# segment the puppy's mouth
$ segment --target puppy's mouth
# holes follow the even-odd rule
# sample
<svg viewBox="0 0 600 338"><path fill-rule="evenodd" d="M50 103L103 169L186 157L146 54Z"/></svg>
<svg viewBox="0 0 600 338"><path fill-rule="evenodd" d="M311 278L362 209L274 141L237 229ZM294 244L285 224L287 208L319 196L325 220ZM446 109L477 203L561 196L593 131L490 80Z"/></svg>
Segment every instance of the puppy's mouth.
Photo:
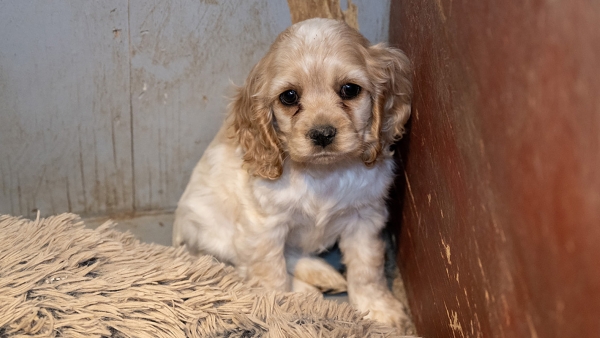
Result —
<svg viewBox="0 0 600 338"><path fill-rule="evenodd" d="M317 153L307 156L304 162L319 164L328 164L332 163L337 162L346 157L345 154L327 151L322 151L318 153Z"/></svg>
<svg viewBox="0 0 600 338"><path fill-rule="evenodd" d="M329 163L335 161L338 157L339 159L339 155L334 154L330 153L320 153L314 155L310 157L310 162L325 163Z"/></svg>
<svg viewBox="0 0 600 338"><path fill-rule="evenodd" d="M311 164L325 165L340 162L349 157L349 154L340 152L321 150L322 151L317 151L307 154L289 153L291 160L298 163Z"/></svg>

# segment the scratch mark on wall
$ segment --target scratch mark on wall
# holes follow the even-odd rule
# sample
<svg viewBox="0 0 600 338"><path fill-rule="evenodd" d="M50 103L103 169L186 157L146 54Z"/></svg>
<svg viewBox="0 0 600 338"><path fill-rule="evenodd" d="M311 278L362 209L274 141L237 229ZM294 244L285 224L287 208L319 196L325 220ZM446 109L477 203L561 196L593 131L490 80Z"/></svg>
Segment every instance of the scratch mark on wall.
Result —
<svg viewBox="0 0 600 338"><path fill-rule="evenodd" d="M65 178L66 178L66 194L67 200L68 212L72 212L72 205L70 193L69 178L68 174Z"/></svg>
<svg viewBox="0 0 600 338"><path fill-rule="evenodd" d="M21 189L20 176L18 172L17 174L17 192L18 198L19 210L23 210L22 199L22 193Z"/></svg>
<svg viewBox="0 0 600 338"><path fill-rule="evenodd" d="M81 136L81 129L79 125L78 127L78 131L79 153L79 162L80 172L81 178L82 190L81 194L83 198L83 209L85 213L87 210L87 196L86 198L87 193L85 181L84 165L83 156L83 150Z"/></svg>
<svg viewBox="0 0 600 338"><path fill-rule="evenodd" d="M111 140L112 144L113 160L115 168L119 168L117 157L116 143L115 130L115 119L113 110L111 108Z"/></svg>
<svg viewBox="0 0 600 338"><path fill-rule="evenodd" d="M307 19L319 17L322 18L327 18L346 21L345 22L350 26L357 30L359 29L358 22L358 11L357 7L351 0L347 0L348 6L346 10L341 10L340 0L329 0L325 1L317 0L288 0L288 5L290 12L292 23L296 23Z"/></svg>
<svg viewBox="0 0 600 338"><path fill-rule="evenodd" d="M148 197L149 203L151 206L153 199L153 189L152 180L153 182L152 175L152 170L150 165L148 164L150 163L146 163L146 165L148 173L148 188L149 195Z"/></svg>
<svg viewBox="0 0 600 338"><path fill-rule="evenodd" d="M458 314L456 311L452 311L452 314L450 320L450 327L453 331L457 331L460 332L461 336L464 336L463 330L461 325L458 320Z"/></svg>
<svg viewBox="0 0 600 338"><path fill-rule="evenodd" d="M442 0L436 0L436 4L437 6L438 12L443 23L445 23L447 18L446 17L444 11L443 5L441 1Z"/></svg>
<svg viewBox="0 0 600 338"><path fill-rule="evenodd" d="M145 93L147 90L147 84L145 81L143 84L141 93L138 96L138 100L140 100L144 97Z"/></svg>
<svg viewBox="0 0 600 338"><path fill-rule="evenodd" d="M507 327L510 327L511 322L510 317L510 308L508 304L508 302L505 295L503 294L501 295L500 296L500 300L502 307L505 323Z"/></svg>
<svg viewBox="0 0 600 338"><path fill-rule="evenodd" d="M411 186L409 181L408 176L406 171L404 171L405 180L407 189L412 202L411 204L416 216L417 216L417 221L420 226L421 222L421 217L418 212L416 208L416 204L414 195L413 194Z"/></svg>
<svg viewBox="0 0 600 338"><path fill-rule="evenodd" d="M4 174L4 167L2 166L0 166L0 191L3 193L10 192L10 191L7 186L5 180L7 175Z"/></svg>
<svg viewBox="0 0 600 338"><path fill-rule="evenodd" d="M484 280L488 281L487 280L484 269L483 270L483 266L480 258L478 256L478 265L480 269L481 274L484 279Z"/></svg>
<svg viewBox="0 0 600 338"><path fill-rule="evenodd" d="M492 219L491 219L495 232L500 235L500 238L504 244L507 241L503 228L498 225L496 213L493 210L491 213Z"/></svg>
<svg viewBox="0 0 600 338"><path fill-rule="evenodd" d="M94 208L93 205L100 202L102 194L101 193L101 184L102 180L99 175L99 171L98 148L98 143L96 135L96 131L94 131L92 135L93 135L93 141L94 149L93 153L94 157L94 182L92 190L91 188L92 202L92 209Z"/></svg>
<svg viewBox="0 0 600 338"><path fill-rule="evenodd" d="M530 314L528 312L526 315L526 318L530 333L531 337L532 338L538 338L538 335L534 324Z"/></svg>
<svg viewBox="0 0 600 338"><path fill-rule="evenodd" d="M445 256L447 260L449 265L451 265L452 264L451 259L451 251L450 246L446 244L444 240L442 238L442 244L444 247L445 252Z"/></svg>
<svg viewBox="0 0 600 338"><path fill-rule="evenodd" d="M474 324L473 326L473 321L471 321L472 325L471 329L472 335L472 337L482 337L482 333L481 324L478 318L477 312L475 312L473 313L474 319ZM478 327L475 329L475 325Z"/></svg>
<svg viewBox="0 0 600 338"><path fill-rule="evenodd" d="M167 129L163 127L158 133L157 136L158 147L157 152L157 159L158 161L157 166L159 170L158 171L158 184L159 188L158 192L159 194L158 198L160 199L160 195L161 191L160 187L164 187L164 178L166 171L164 167L163 154L163 147L162 130L163 130Z"/></svg>
<svg viewBox="0 0 600 338"><path fill-rule="evenodd" d="M9 189L10 195L9 195L11 206L11 212L12 214L16 214L15 210L15 206L14 199L12 193L12 189ZM11 160L12 159L8 158L7 163L8 163L9 177L9 183L10 185L12 181L13 183L12 170Z"/></svg>
<svg viewBox="0 0 600 338"><path fill-rule="evenodd" d="M456 333L459 333L461 337L464 337L464 334L462 326L459 321L458 316L458 312L453 310L451 312L448 308L446 303L444 301L444 306L446 311L447 317L449 321L449 326L453 331L453 336L456 336Z"/></svg>

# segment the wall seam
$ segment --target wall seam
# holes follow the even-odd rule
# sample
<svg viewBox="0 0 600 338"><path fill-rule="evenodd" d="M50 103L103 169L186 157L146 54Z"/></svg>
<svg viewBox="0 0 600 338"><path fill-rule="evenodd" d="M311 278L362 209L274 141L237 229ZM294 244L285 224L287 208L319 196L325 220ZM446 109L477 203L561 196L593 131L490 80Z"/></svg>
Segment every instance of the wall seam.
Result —
<svg viewBox="0 0 600 338"><path fill-rule="evenodd" d="M132 84L133 80L132 71L132 49L131 36L130 13L130 0L127 0L127 20L128 42L128 52L129 74L129 100L130 122L130 131L131 171L131 192L132 202L131 206L132 212L136 212L136 195L135 172L134 142L134 125L133 102L133 93Z"/></svg>

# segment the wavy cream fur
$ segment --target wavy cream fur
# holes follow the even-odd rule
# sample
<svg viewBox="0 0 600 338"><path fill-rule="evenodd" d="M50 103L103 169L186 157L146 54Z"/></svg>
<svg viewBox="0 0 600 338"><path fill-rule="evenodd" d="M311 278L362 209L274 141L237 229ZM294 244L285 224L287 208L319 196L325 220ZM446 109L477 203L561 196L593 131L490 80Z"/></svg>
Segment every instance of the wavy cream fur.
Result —
<svg viewBox="0 0 600 338"><path fill-rule="evenodd" d="M394 176L394 162L388 147L401 136L410 113L411 90L408 61L401 51L382 45L370 46L367 40L344 23L326 19L311 19L292 26L279 36L267 54L252 70L244 86L240 88L221 129L197 165L177 208L173 239L174 246L185 245L191 250L211 254L236 266L239 273L247 278L257 278L266 287L283 290L291 288L348 291L350 302L362 311L370 311L369 316L384 323L401 326L406 317L402 306L388 290L383 272L384 250L379 234L388 216L384 200ZM347 270L347 280L323 261L313 255L330 247L338 241ZM326 147L316 146L307 136L310 129L323 124L334 126L337 131L333 142ZM354 83L362 88L358 97L343 101L338 94L344 83ZM290 89L297 90L300 98L297 106L285 106L279 100L279 94ZM288 271L296 280L289 279Z"/></svg>

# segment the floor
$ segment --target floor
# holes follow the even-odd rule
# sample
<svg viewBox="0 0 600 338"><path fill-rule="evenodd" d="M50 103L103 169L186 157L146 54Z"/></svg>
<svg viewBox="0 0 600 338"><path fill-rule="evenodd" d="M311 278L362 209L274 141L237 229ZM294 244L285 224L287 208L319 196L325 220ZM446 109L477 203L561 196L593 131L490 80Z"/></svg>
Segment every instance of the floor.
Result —
<svg viewBox="0 0 600 338"><path fill-rule="evenodd" d="M136 217L112 219L113 221L117 223L117 229L124 232L129 231L142 242L151 243L155 243L163 245L170 246L171 242L173 218L174 218L173 213L158 213L148 214ZM86 225L91 228L95 228L109 220L108 216L107 217L91 218L84 220Z"/></svg>

